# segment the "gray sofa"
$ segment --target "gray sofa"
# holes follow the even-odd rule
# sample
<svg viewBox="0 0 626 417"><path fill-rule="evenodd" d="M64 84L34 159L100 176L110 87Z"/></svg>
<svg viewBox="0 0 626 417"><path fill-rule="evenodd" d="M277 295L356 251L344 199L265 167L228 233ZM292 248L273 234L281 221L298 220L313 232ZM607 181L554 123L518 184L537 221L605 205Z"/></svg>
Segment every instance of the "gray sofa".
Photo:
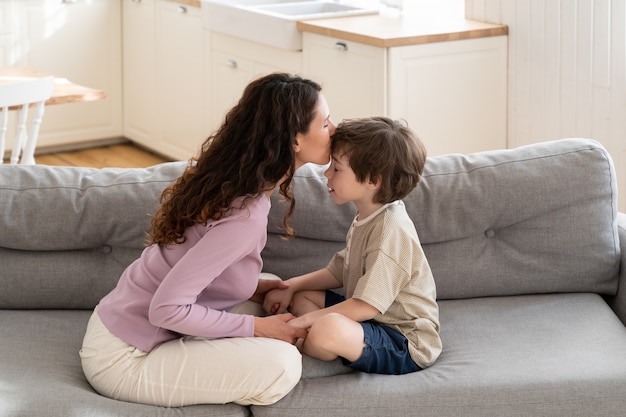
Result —
<svg viewBox="0 0 626 417"><path fill-rule="evenodd" d="M404 200L418 230L437 283L444 350L438 361L426 371L402 376L370 375L351 371L338 361L323 362L303 357L303 379L289 395L272 406L205 405L170 409L109 400L95 393L84 378L78 354L87 320L98 300L114 286L121 271L141 252L148 223L162 189L177 177L186 164L177 162L141 169L96 169L37 166L0 166L0 416L357 416L361 417L426 416L624 416L626 409L626 215L617 212L615 173L609 155L599 143L583 139L568 139L509 150L431 157L427 163L423 182ZM298 207L292 221L299 237L291 241L280 240L280 227L284 206L275 198L270 217L268 244L264 252L265 270L286 277L324 266L334 252L343 246L354 208L331 203L320 168L307 165L298 172L293 185Z"/></svg>

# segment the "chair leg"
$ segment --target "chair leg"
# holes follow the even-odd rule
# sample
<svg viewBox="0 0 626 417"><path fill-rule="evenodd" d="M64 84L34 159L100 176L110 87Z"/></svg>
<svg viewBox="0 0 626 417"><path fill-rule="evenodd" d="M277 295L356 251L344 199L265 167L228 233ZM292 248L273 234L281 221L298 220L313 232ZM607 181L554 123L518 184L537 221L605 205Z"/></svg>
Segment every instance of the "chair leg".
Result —
<svg viewBox="0 0 626 417"><path fill-rule="evenodd" d="M23 137L25 136L26 132L26 123L28 111L28 105L24 105L19 111L18 118L16 135L11 155L10 163L15 164L19 163L21 153L24 141Z"/></svg>
<svg viewBox="0 0 626 417"><path fill-rule="evenodd" d="M21 164L36 164L34 157L35 150L41 123L43 118L45 106L45 102L42 101L37 104L34 117L30 125L30 128L26 140L22 155Z"/></svg>
<svg viewBox="0 0 626 417"><path fill-rule="evenodd" d="M2 113L2 116L0 120L0 164L2 164L4 159L5 143L6 135L8 124L8 117L9 109L10 108L6 107L1 109Z"/></svg>

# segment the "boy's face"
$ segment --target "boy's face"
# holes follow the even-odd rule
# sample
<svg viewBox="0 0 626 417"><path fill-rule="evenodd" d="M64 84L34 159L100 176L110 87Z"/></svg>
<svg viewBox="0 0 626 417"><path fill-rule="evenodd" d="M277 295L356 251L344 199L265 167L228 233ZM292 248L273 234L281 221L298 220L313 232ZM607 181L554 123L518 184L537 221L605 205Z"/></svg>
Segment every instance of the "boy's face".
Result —
<svg viewBox="0 0 626 417"><path fill-rule="evenodd" d="M372 204L372 200L375 190L371 183L367 181L363 183L359 182L354 172L350 167L347 156L335 152L331 157L331 164L324 174L328 180L329 193L334 202L340 205L351 201L355 203L359 212L363 212L365 208Z"/></svg>

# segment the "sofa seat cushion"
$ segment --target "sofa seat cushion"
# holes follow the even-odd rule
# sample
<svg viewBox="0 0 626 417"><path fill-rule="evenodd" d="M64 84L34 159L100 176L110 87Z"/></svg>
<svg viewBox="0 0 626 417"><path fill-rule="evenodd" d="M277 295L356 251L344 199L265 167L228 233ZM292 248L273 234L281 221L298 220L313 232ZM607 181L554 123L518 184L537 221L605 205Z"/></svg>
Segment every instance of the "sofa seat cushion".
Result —
<svg viewBox="0 0 626 417"><path fill-rule="evenodd" d="M226 417L249 416L248 408L233 404L219 405L204 405L176 408L166 408L129 403L109 399L98 394L94 391L84 377L78 353L91 311L81 310L68 311L56 310L3 310L0 314L0 407L0 416L25 417L39 416L54 417L83 416L101 416L164 417L171 416Z"/></svg>
<svg viewBox="0 0 626 417"><path fill-rule="evenodd" d="M253 415L272 417L301 416L325 416L386 417L416 415L423 417L520 416L622 416L626 392L626 329L600 296L593 294L553 294L441 301L441 314L443 353L433 366L421 372L401 376L371 375L355 372L328 378L303 379L291 394L270 407L253 407Z"/></svg>

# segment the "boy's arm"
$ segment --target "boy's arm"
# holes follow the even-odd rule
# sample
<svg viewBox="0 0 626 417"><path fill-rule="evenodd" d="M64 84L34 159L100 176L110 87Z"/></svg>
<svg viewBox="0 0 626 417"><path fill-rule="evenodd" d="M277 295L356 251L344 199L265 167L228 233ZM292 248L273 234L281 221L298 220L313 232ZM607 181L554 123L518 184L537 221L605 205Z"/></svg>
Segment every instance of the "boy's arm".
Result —
<svg viewBox="0 0 626 417"><path fill-rule="evenodd" d="M324 268L313 272L292 278L287 280L288 286L286 289L274 290L268 292L264 299L263 306L264 310L269 313L276 314L284 311L288 308L294 293L306 290L323 290L341 287L340 283L327 268Z"/></svg>
<svg viewBox="0 0 626 417"><path fill-rule="evenodd" d="M288 279L289 287L293 292L297 292L307 290L324 290L338 288L341 286L339 282L327 267L322 269L296 277Z"/></svg>

